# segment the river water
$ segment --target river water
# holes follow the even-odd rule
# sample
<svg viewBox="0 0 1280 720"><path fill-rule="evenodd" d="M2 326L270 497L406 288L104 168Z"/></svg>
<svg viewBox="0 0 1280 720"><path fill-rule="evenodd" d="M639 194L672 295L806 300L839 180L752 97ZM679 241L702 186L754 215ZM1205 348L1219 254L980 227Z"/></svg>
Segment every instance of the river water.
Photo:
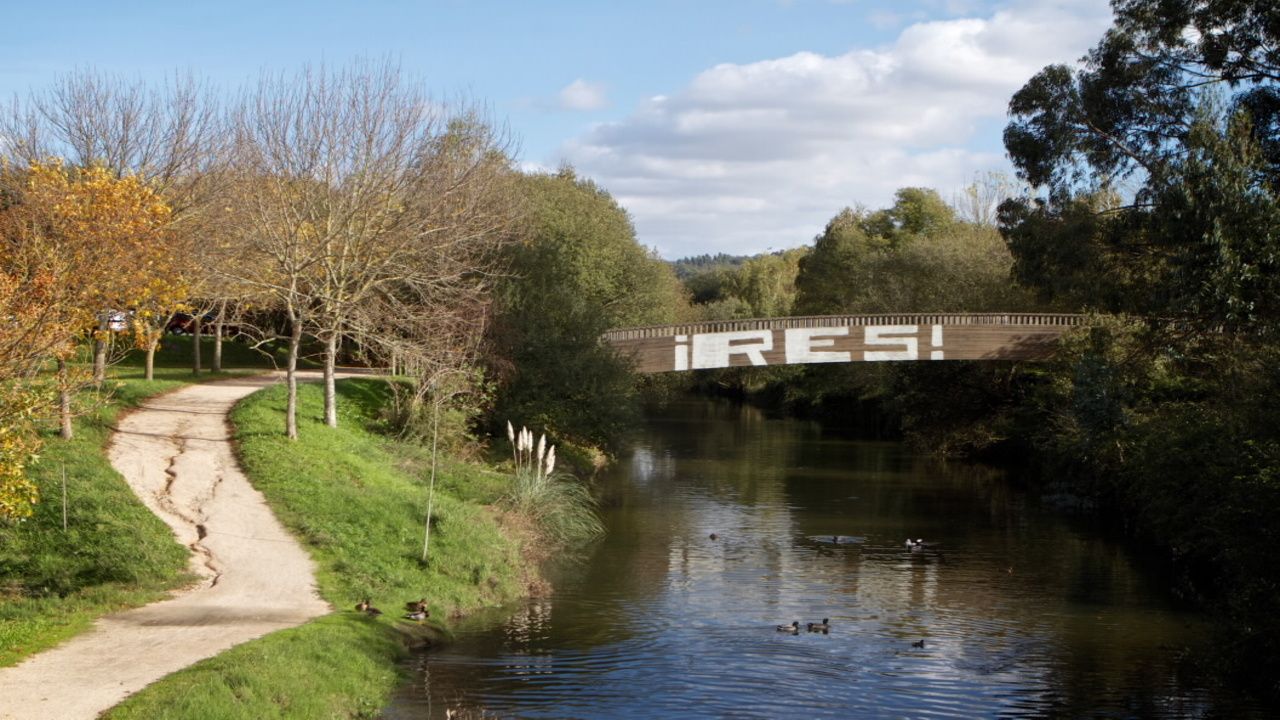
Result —
<svg viewBox="0 0 1280 720"><path fill-rule="evenodd" d="M506 718L928 718L1025 717L1244 718L1269 716L1199 668L1211 635L1201 619L1172 602L1158 564L1086 527L1051 514L993 469L937 462L908 452L899 444L852 441L810 422L767 418L754 409L723 402L680 402L649 421L634 453L599 484L607 536L557 572L555 595L474 617L461 627L456 642L413 658L410 680L383 714L387 720L446 717L449 711ZM777 624L818 622L829 617L829 633L778 633ZM925 550L908 550L906 538L925 539Z"/></svg>

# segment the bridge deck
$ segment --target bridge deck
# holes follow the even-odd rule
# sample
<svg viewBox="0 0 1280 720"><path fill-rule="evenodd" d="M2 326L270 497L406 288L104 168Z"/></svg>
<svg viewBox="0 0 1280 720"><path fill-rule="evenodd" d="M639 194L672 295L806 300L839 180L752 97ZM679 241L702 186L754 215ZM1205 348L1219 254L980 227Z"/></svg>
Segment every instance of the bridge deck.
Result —
<svg viewBox="0 0 1280 720"><path fill-rule="evenodd" d="M604 334L603 339L634 358L638 372L648 373L741 366L872 361L956 360L1008 359L1043 360L1050 356L1059 337L1070 328L1084 324L1085 316L1068 314L973 313L932 313L922 314L839 315L750 319L614 329Z"/></svg>

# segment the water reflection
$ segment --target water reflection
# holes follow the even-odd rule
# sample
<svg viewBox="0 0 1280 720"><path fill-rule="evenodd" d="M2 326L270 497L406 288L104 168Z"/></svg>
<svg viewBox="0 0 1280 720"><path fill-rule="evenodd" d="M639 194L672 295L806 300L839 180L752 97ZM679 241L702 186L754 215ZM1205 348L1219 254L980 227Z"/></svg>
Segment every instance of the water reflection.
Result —
<svg viewBox="0 0 1280 720"><path fill-rule="evenodd" d="M557 580L557 594L468 624L455 645L415 658L412 679L385 714L387 718L445 717L447 707L483 707L500 717L548 718L793 717L1263 717L1261 710L1214 687L1189 661L1208 637L1197 619L1171 606L1157 578L1123 548L1041 512L998 474L982 468L943 465L906 453L896 444L848 442L806 422L767 419L750 409L699 401L652 422L646 440L600 489L609 533L587 559ZM831 620L831 633L778 633L775 624ZM907 537L929 541L923 552L903 545Z"/></svg>

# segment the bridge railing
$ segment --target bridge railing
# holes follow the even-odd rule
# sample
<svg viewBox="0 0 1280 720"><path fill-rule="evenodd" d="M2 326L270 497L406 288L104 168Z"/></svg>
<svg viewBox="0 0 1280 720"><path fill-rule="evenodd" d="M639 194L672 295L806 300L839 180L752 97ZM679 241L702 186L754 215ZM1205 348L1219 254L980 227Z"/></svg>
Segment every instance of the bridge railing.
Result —
<svg viewBox="0 0 1280 720"><path fill-rule="evenodd" d="M716 321L669 325L657 325L622 328L606 331L602 338L608 342L709 333L800 328L884 325L1015 326L1078 326L1085 323L1086 316L1075 314L1031 313L931 313L927 314L879 314L800 316Z"/></svg>

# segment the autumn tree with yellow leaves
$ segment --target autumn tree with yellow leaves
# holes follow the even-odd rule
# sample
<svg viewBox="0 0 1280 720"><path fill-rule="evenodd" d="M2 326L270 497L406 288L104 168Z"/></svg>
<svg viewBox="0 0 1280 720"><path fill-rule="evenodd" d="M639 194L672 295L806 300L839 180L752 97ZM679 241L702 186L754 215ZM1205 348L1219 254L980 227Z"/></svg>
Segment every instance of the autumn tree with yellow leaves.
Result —
<svg viewBox="0 0 1280 720"><path fill-rule="evenodd" d="M217 93L207 82L190 73L176 73L159 83L123 77L91 69L81 69L61 75L46 87L34 88L24 97L16 96L0 114L1 149L15 167L42 165L50 158L63 158L69 167L92 168L103 178L123 180L132 176L162 198L171 211L167 224L167 243L197 267L200 263L194 252L217 228L207 210L218 205L217 197L224 184L218 169L225 158L224 148L230 137L224 129ZM174 283L163 275L159 284L140 294L132 321L134 337L151 355L173 312L186 309L170 302ZM192 296L208 299L210 274L192 272L183 279ZM106 343L95 343L95 377L101 382L106 367Z"/></svg>
<svg viewBox="0 0 1280 720"><path fill-rule="evenodd" d="M45 409L51 406L51 386L39 371L52 348L48 330L57 322L56 311L48 302L53 276L41 273L25 276L6 262L0 264L0 333L0 519L27 517L38 498L37 488L26 475L26 468L35 458L39 448L38 425ZM7 215L0 210L0 223Z"/></svg>
<svg viewBox="0 0 1280 720"><path fill-rule="evenodd" d="M73 394L88 381L85 371L70 362L81 342L102 338L104 312L130 309L138 319L160 312L181 300L187 292L179 258L167 235L171 210L155 191L134 175L119 177L102 167L72 168L51 160L19 169L5 168L1 173L0 232L0 326L0 499L0 516L20 517L35 499L35 490L25 478L24 468L38 449L37 424L56 407L63 437L72 437ZM143 343L152 342L152 336L144 332L136 338ZM57 367L50 386L48 366Z"/></svg>

